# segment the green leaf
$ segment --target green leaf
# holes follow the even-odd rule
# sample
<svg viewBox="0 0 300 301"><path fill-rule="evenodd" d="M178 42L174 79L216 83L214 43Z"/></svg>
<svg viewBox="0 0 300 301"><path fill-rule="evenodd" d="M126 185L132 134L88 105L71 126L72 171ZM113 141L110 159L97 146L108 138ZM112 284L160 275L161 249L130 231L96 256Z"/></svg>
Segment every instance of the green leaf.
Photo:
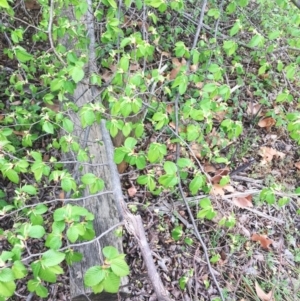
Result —
<svg viewBox="0 0 300 301"><path fill-rule="evenodd" d="M67 250L66 255L66 261L68 265L72 265L74 262L78 262L82 260L83 256L81 253L72 251L71 249L69 252Z"/></svg>
<svg viewBox="0 0 300 301"><path fill-rule="evenodd" d="M201 189L205 182L204 182L205 180L203 176L201 175L196 175L192 181L191 181L189 185L189 189L194 196L200 189Z"/></svg>
<svg viewBox="0 0 300 301"><path fill-rule="evenodd" d="M118 292L120 284L120 277L119 277L112 272L108 274L108 275L103 282L104 289L105 291L110 293L114 293Z"/></svg>
<svg viewBox="0 0 300 301"><path fill-rule="evenodd" d="M67 231L67 237L71 243L73 243L77 240L79 236L78 229L77 230L76 226L73 225L69 227Z"/></svg>
<svg viewBox="0 0 300 301"><path fill-rule="evenodd" d="M67 216L67 212L65 207L61 207L63 208L59 208L55 210L53 215L54 219L54 221L63 221L65 220Z"/></svg>
<svg viewBox="0 0 300 301"><path fill-rule="evenodd" d="M173 187L178 183L178 179L176 175L172 174L168 174L160 176L158 180L160 184L167 188L169 188Z"/></svg>
<svg viewBox="0 0 300 301"><path fill-rule="evenodd" d="M72 187L73 189L74 180L68 177L66 177L62 179L61 182L62 189L67 192L71 191Z"/></svg>
<svg viewBox="0 0 300 301"><path fill-rule="evenodd" d="M13 271L11 269L7 268L2 268L4 269L0 269L0 281L3 282L9 282L14 280L15 279L13 273ZM1 295L1 291L0 289L0 293Z"/></svg>
<svg viewBox="0 0 300 301"><path fill-rule="evenodd" d="M209 198L203 198L199 203L202 208L207 208L211 207L211 202Z"/></svg>
<svg viewBox="0 0 300 301"><path fill-rule="evenodd" d="M24 278L27 274L27 270L24 265L21 261L16 261L13 263L12 270L13 274L15 278L16 279L20 279Z"/></svg>
<svg viewBox="0 0 300 301"><path fill-rule="evenodd" d="M16 184L20 183L19 182L19 177L17 173L17 172L12 169L9 170L8 169L5 173L5 177L6 175L8 179L12 182Z"/></svg>
<svg viewBox="0 0 300 301"><path fill-rule="evenodd" d="M16 287L16 285L14 281L5 282L1 282L0 280L0 295L4 296L5 297L10 297L14 294Z"/></svg>
<svg viewBox="0 0 300 301"><path fill-rule="evenodd" d="M32 60L33 56L27 52L24 48L20 46L16 46L15 49L15 53L17 58L20 62L25 63L31 60Z"/></svg>
<svg viewBox="0 0 300 301"><path fill-rule="evenodd" d="M129 268L122 255L122 258L115 258L112 260L111 261L111 268L114 273L118 276L121 277L125 276L129 274Z"/></svg>
<svg viewBox="0 0 300 301"><path fill-rule="evenodd" d="M66 132L71 133L73 132L74 126L73 122L69 119L68 118L64 118L63 121L63 127Z"/></svg>
<svg viewBox="0 0 300 301"><path fill-rule="evenodd" d="M100 283L105 277L105 272L102 268L101 266L96 266L89 268L86 272L84 276L84 282L86 286L94 286Z"/></svg>
<svg viewBox="0 0 300 301"><path fill-rule="evenodd" d="M81 177L82 184L83 183L87 185L92 183L96 181L95 180L98 178L94 175L95 174L89 173L86 174Z"/></svg>
<svg viewBox="0 0 300 301"><path fill-rule="evenodd" d="M46 205L42 204L38 204L33 210L34 214L43 214L47 212L48 211L48 207Z"/></svg>
<svg viewBox="0 0 300 301"><path fill-rule="evenodd" d="M10 7L7 1L5 0L0 0L0 7L7 8L9 8Z"/></svg>
<svg viewBox="0 0 300 301"><path fill-rule="evenodd" d="M40 284L36 287L36 291L35 289L37 295L42 298L46 298L48 295L48 289L44 286L41 284Z"/></svg>
<svg viewBox="0 0 300 301"><path fill-rule="evenodd" d="M167 174L176 174L177 170L177 167L175 163L170 161L166 161L164 164L164 170L165 170Z"/></svg>
<svg viewBox="0 0 300 301"><path fill-rule="evenodd" d="M44 132L45 131L46 133L53 134L54 134L54 129L53 124L48 121L44 121L43 124L42 128Z"/></svg>
<svg viewBox="0 0 300 301"><path fill-rule="evenodd" d="M180 240L183 235L183 233L182 226L178 226L174 228L171 233L172 234L172 238L176 241Z"/></svg>
<svg viewBox="0 0 300 301"><path fill-rule="evenodd" d="M34 238L42 238L44 236L45 232L45 231L44 227L43 227L39 225L32 225L31 227L30 225L29 231L28 233L29 237Z"/></svg>
<svg viewBox="0 0 300 301"><path fill-rule="evenodd" d="M36 188L32 185L25 185L21 187L21 191L23 191L31 195L36 195L37 193L37 192Z"/></svg>
<svg viewBox="0 0 300 301"><path fill-rule="evenodd" d="M74 82L77 83L81 81L84 77L84 75L85 75L83 70L82 67L76 66L72 68L70 74Z"/></svg>
<svg viewBox="0 0 300 301"><path fill-rule="evenodd" d="M65 257L65 254L54 250L49 250L45 252L42 257L42 264L47 267L49 267L57 265L63 261Z"/></svg>
<svg viewBox="0 0 300 301"><path fill-rule="evenodd" d="M137 140L131 137L128 137L125 141L124 145L126 148L133 149L136 144L137 144Z"/></svg>
<svg viewBox="0 0 300 301"><path fill-rule="evenodd" d="M194 166L193 165L192 161L188 158L179 158L177 161L177 165L181 168L190 167Z"/></svg>
<svg viewBox="0 0 300 301"><path fill-rule="evenodd" d="M112 259L118 256L119 255L118 251L115 247L109 246L107 246L102 249L102 251L103 255L108 259Z"/></svg>
<svg viewBox="0 0 300 301"><path fill-rule="evenodd" d="M122 148L118 148L115 150L114 157L114 161L116 164L120 164L120 163L125 160L124 159L128 152L127 150L121 147Z"/></svg>
<svg viewBox="0 0 300 301"><path fill-rule="evenodd" d="M56 274L51 271L51 267L41 267L39 274L39 278L41 278L41 279L50 283L55 283L57 279Z"/></svg>
<svg viewBox="0 0 300 301"><path fill-rule="evenodd" d="M61 248L62 244L62 238L61 233L57 232L59 233L52 233L48 235L45 244L45 246L54 250Z"/></svg>

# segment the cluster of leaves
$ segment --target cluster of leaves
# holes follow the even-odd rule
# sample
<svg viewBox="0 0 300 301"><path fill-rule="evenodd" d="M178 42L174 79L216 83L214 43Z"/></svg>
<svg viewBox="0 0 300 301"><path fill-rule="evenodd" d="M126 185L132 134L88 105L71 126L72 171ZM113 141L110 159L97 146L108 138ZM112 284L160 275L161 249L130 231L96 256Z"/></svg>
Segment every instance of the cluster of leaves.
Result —
<svg viewBox="0 0 300 301"><path fill-rule="evenodd" d="M88 150L80 148L77 137L73 137L74 123L68 116L68 109L78 113L83 129L99 122L103 116L110 115L107 125L112 138L120 132L127 138L122 146L115 150L115 163L125 162L141 171L136 181L156 196L164 191L175 191L180 180L187 185L188 194L192 196L212 191L221 193L228 186L229 178L228 173L213 181L200 171L196 160L206 161L216 164L230 164L230 158L222 150L238 139L243 132L243 116L247 113L226 80L227 73L235 79L239 87L248 85L259 104L268 108L264 117L271 117L275 121L272 126L286 125L292 139L299 143L299 112L284 109L297 97L287 86L282 91L279 81L281 74L288 82L299 81L299 57L293 52L300 48L299 14L295 14L288 0L278 0L276 6L268 0L259 1L254 19L249 18L249 10L253 9L249 0L230 1L222 11L213 0L204 18L204 24L213 24L216 20L232 18L237 21L221 35L217 32L215 37L204 34L192 49L183 31L195 34L195 23L184 29L177 25L173 28L164 22L175 15L182 18L190 3L182 0L125 0L122 15L115 0L105 0L94 4L95 21L106 25L96 47L100 73L90 73L90 84L100 88L102 103L95 100L80 107L69 101L67 95L73 95L76 85L85 77L84 66L88 60L86 55L78 55L75 49L87 49L89 44L85 28L80 19L87 11L87 4L82 0L56 1L55 10L57 15L69 5L73 5L78 22L71 22L64 16L57 19L50 34L54 42L65 36L75 41L74 50L68 50L58 43L54 52L42 51L33 53L21 46L26 31L25 27L14 28L12 24L1 25L0 30L9 34L12 45L4 51L8 57L17 61L20 67L9 75L9 82L4 94L10 105L9 110L1 103L0 156L0 168L3 178L19 186L14 192L13 201L7 201L5 191L0 191L0 208L2 216L17 210L27 222L14 224L13 230L2 230L2 234L10 242L11 250L1 253L0 290L3 301L15 292L15 280L23 278L30 272L33 277L28 283L28 290L42 297L47 297L47 289L43 282L56 282L56 276L62 273L61 264L64 259L70 264L81 259L81 255L71 250L60 252L63 237L71 242L93 239L92 215L83 208L68 205L54 211L51 232L46 229L43 215L49 210L43 203L26 207L29 202L38 198L39 191L35 185L22 184L23 175L32 176L38 185L59 185L64 192L69 193L75 198L80 198L87 187L92 194L104 190L103 180L90 173L83 175L80 180L75 179L54 156L47 158L34 150L45 136L50 138L45 150L76 153L77 163L89 162ZM120 278L128 274L128 269L123 256L110 247L103 250L106 260L103 266L89 268L84 283L98 293L103 290L114 292L118 289ZM46 252L28 268L24 266L22 253L29 238L45 239ZM34 42L48 42L49 21L53 13L47 1L41 1L42 19L38 26L38 31L31 37ZM210 220L217 216L210 198L201 199L197 218ZM152 125L157 138L144 148L136 149L141 138L145 136L145 121ZM130 11L134 7L137 11L148 10L147 20L142 25L131 19ZM295 58L291 61L273 55L284 43ZM14 19L14 11L5 0L0 0L1 13L10 20ZM271 205L275 202L274 186L261 192L261 199ZM250 73L244 69L243 57L245 50L256 66ZM219 225L231 228L235 225L234 215L222 219ZM176 227L173 232L173 238L178 241L183 235L181 227ZM63 102L62 109L54 111L48 107L58 101ZM175 159L175 144L180 145L179 158ZM168 143L161 139L159 133L169 135ZM168 62L166 68L156 63L163 59ZM275 90L275 99L269 99L270 88ZM128 119L133 115L140 116L137 122ZM241 43L244 31L251 34ZM280 198L279 204L283 206L289 200ZM260 32L252 24L259 24ZM40 78L40 84L35 83L35 78Z"/></svg>

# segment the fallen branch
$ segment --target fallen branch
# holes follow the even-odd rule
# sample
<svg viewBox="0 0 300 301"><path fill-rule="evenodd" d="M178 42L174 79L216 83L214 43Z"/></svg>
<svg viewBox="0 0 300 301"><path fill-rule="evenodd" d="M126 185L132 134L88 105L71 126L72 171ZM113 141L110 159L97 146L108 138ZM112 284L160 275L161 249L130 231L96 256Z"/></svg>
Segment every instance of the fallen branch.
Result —
<svg viewBox="0 0 300 301"><path fill-rule="evenodd" d="M125 202L123 200L122 203L123 213L125 226L128 233L132 235L136 240L140 248L148 273L148 275L153 286L155 293L157 297L158 301L169 301L173 300L169 297L168 291L165 288L158 273L151 255L152 253L147 241L142 221L141 217L138 215L134 215L130 213Z"/></svg>

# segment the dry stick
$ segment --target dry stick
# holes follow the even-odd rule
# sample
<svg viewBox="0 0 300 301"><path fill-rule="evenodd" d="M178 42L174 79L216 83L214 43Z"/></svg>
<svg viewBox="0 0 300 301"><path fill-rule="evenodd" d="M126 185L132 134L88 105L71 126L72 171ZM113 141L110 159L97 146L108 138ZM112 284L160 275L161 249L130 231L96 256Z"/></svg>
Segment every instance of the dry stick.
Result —
<svg viewBox="0 0 300 301"><path fill-rule="evenodd" d="M165 288L158 273L151 255L152 253L147 241L142 221L140 215L134 215L130 213L125 202L123 200L121 204L122 205L124 216L124 220L125 226L127 230L130 234L134 236L139 245L145 264L147 268L148 274L152 284L158 300L161 301L173 301L169 296L168 292Z"/></svg>
<svg viewBox="0 0 300 301"><path fill-rule="evenodd" d="M179 179L179 189L189 215L189 217L192 222L197 239L199 240L203 249L209 270L214 282L216 286L222 301L225 301L221 289L215 276L213 270L211 266L209 257L205 243L202 239L197 227L196 223L188 203L185 197L183 189L181 184L179 171L177 171L177 175ZM203 24L204 15L207 4L207 0L204 0L203 2L200 16L197 29L192 48L192 50L196 48L198 40ZM180 96L178 91L175 100L175 128L176 136L178 136L179 122L179 111L178 113L179 108L178 101ZM179 144L177 141L176 146L176 159L178 159L180 150ZM187 64L187 68L189 68L190 60L188 60Z"/></svg>

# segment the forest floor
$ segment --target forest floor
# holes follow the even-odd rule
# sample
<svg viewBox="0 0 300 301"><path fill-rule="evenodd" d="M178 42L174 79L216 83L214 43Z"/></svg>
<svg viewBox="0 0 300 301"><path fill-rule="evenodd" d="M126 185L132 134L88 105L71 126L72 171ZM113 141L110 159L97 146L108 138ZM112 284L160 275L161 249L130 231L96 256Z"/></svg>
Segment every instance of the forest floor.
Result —
<svg viewBox="0 0 300 301"><path fill-rule="evenodd" d="M136 181L139 175L147 173L147 169L140 172L129 166L121 175L121 179L128 206L135 213L141 215L148 240L157 269L166 288L174 300L220 300L217 285L222 289L225 300L282 300L291 301L300 300L300 197L294 192L300 185L300 154L299 147L290 137L285 125L280 126L272 116L267 115L268 107L259 102L260 96L255 94L249 81L245 76L245 85L235 92L235 99L228 103L229 109L241 119L243 126L243 134L221 151L230 159L230 165L213 164L197 155L197 145L192 146L194 156L187 147L181 147L181 157L186 156L196 162L195 156L200 162L200 167L208 175L213 188L213 193L191 196L188 188L189 180L182 181L182 188L194 218L202 209L201 200L209 198L216 214L211 220L199 218L193 224L179 189L174 193L163 191L159 196L154 196ZM123 241L126 260L130 267L129 286L130 300L152 301L156 298L145 268L138 245L133 237L125 232ZM171 161L176 159L176 144L171 140L172 135L168 133L164 135L155 131L152 124L146 121L147 134L139 147L146 147L150 140L159 141L167 146L168 153L166 157ZM48 300L69 300L69 281L67 272L62 276L58 276L58 282L50 286L50 294ZM256 78L262 92L272 98L272 88L281 84L286 79L267 75ZM30 296L26 288L26 279L18 282L17 294L10 300L43 300L35 296ZM43 244L34 238L27 241L27 247L32 252L43 252ZM42 182L40 189L44 191L44 201L60 193L59 187L50 187L45 189ZM2 67L16 68L16 63L11 61L2 53L0 58ZM15 187L1 178L1 185L8 195L12 195ZM9 229L13 223L10 216L0 219L0 228ZM245 62L244 69L256 74L259 66L254 62ZM49 142L45 136L35 150L44 154L44 147ZM220 181L223 176L230 176L230 182L225 185L220 185ZM231 89L238 85L235 78L228 77ZM280 116L282 107L272 103L275 112ZM292 102L285 106L286 111L291 107L298 107L298 103ZM20 6L19 19L25 18L24 11ZM216 128L223 118L221 113L216 119ZM55 204L48 212L50 214L60 204ZM9 249L8 245L3 242L1 250ZM155 177L161 175L161 169L157 168ZM196 234L197 230L201 234L202 244ZM206 256L210 258L211 270L207 263ZM31 184L34 179L23 179ZM225 219L227 224L219 225ZM46 45L34 45L38 48Z"/></svg>

